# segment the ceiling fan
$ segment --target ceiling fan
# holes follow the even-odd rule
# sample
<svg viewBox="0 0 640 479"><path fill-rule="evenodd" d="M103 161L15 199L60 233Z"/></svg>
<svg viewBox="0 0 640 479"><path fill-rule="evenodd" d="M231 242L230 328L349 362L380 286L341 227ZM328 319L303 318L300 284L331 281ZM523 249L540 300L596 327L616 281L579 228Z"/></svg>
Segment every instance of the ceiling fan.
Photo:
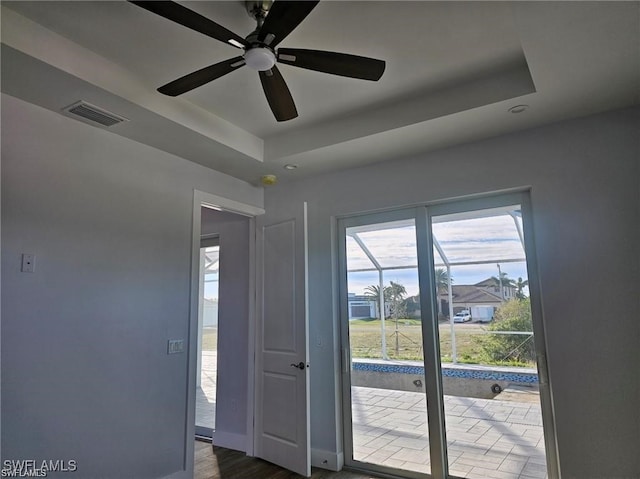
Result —
<svg viewBox="0 0 640 479"><path fill-rule="evenodd" d="M284 79L276 66L276 62L316 71L353 78L374 81L380 80L385 68L385 61L342 53L306 49L276 48L309 14L320 1L304 1L266 0L245 2L247 12L257 21L257 28L245 38L243 38L211 20L173 1L134 1L130 2L151 12L237 48L244 50L242 55L209 66L184 76L158 88L158 92L171 96L177 96L223 76L246 65L258 72L269 105L277 121L288 121L298 116L294 101Z"/></svg>

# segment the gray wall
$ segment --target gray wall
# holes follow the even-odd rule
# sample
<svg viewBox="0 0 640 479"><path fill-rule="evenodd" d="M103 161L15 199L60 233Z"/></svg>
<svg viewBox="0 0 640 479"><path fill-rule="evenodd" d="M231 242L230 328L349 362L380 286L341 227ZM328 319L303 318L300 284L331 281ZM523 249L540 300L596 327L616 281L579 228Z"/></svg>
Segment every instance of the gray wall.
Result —
<svg viewBox="0 0 640 479"><path fill-rule="evenodd" d="M632 109L584 118L426 154L422 156L273 187L265 192L266 211L278 210L283 216L302 201L308 201L309 221L310 334L312 443L316 458L341 451L339 396L339 340L336 291L332 286L335 252L333 248L333 217L348 214L521 187L531 187L539 271L541 276L544 317L547 329L549 363L556 413L561 468L564 478L639 478L638 447L640 440L639 408L640 322L638 317L640 282L639 265L640 225L639 168L640 109Z"/></svg>
<svg viewBox="0 0 640 479"><path fill-rule="evenodd" d="M247 412L249 340L249 243L250 239L249 218L239 215L202 208L201 234L219 234L220 244L219 314L218 321L218 360L216 418L216 430L214 434L214 444L245 450L247 427Z"/></svg>
<svg viewBox="0 0 640 479"><path fill-rule="evenodd" d="M183 469L183 463L194 459L185 456L187 397L187 354L166 355L168 338L188 338L189 318L193 188L256 206L262 206L262 190L166 153L3 95L2 107L2 459L76 459L79 468L75 475L82 478L159 478ZM37 254L35 273L20 273L21 253Z"/></svg>

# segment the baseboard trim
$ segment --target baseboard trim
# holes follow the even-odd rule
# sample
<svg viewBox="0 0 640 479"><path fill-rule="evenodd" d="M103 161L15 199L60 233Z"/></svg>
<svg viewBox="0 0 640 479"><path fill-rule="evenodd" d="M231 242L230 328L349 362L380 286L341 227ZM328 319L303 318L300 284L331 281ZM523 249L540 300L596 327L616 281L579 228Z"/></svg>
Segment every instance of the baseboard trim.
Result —
<svg viewBox="0 0 640 479"><path fill-rule="evenodd" d="M214 431L213 433L212 442L214 446L224 447L225 448L243 452L246 452L246 443L247 445L246 435L242 434L233 433L224 431Z"/></svg>
<svg viewBox="0 0 640 479"><path fill-rule="evenodd" d="M323 450L312 448L311 451L311 463L312 467L316 467L336 472L342 470L344 463L344 456L342 452L336 453L337 452Z"/></svg>

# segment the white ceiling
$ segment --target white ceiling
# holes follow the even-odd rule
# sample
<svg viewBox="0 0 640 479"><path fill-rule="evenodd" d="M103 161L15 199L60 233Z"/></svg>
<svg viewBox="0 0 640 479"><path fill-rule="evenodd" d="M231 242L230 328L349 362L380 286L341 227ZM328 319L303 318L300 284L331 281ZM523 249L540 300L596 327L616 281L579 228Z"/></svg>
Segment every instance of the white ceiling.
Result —
<svg viewBox="0 0 640 479"><path fill-rule="evenodd" d="M289 122L276 123L267 104L257 73L246 67L174 99L155 92L156 88L188 73L240 54L239 50L181 26L124 1L2 2L2 91L55 111L81 99L131 119L109 130L256 184L263 173L273 173L283 180L383 161L574 117L640 103L640 2L533 2L323 1L280 46L336 51L383 59L388 64L380 82L353 80L283 65L279 67L297 104L299 117ZM180 2L244 37L255 27L241 1ZM513 115L506 110L517 104L529 104L527 112ZM299 166L294 172L282 169L288 162Z"/></svg>

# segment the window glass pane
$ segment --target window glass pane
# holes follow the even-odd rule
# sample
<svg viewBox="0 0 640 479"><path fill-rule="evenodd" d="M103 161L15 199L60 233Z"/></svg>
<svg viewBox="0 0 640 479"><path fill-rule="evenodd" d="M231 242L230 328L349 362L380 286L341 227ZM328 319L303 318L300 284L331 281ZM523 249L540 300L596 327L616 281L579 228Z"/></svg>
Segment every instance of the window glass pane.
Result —
<svg viewBox="0 0 640 479"><path fill-rule="evenodd" d="M438 286L439 330L448 460L450 473L455 476L473 479L492 477L519 479L525 477L546 478L546 462L530 304L528 296L526 261L524 253L520 207L516 206L433 217L432 232L444 254L440 266L436 260L436 282ZM444 262L448 264L450 277L442 274Z"/></svg>
<svg viewBox="0 0 640 479"><path fill-rule="evenodd" d="M196 400L196 427L200 434L208 436L215 428L217 373L217 355L218 325L220 246L208 246L200 249L201 273L200 308L199 329L198 333L200 350L198 361L199 375L197 379Z"/></svg>
<svg viewBox="0 0 640 479"><path fill-rule="evenodd" d="M449 264L456 264L483 261L497 262L501 261L524 260L524 250L518 229L521 225L519 220L520 212L519 207L515 207L486 210L461 214L447 215L447 219L441 218L435 218L432 227L433 235L440 246ZM445 258L436 259L436 266L444 264Z"/></svg>
<svg viewBox="0 0 640 479"><path fill-rule="evenodd" d="M396 221L383 224L380 229L372 230L370 226L350 228L348 236L361 243L361 249L372 258L380 266L384 268L393 268L409 266L417 267L415 226L409 221ZM350 258L348 256L348 269L351 270Z"/></svg>
<svg viewBox="0 0 640 479"><path fill-rule="evenodd" d="M346 463L358 462L366 467L390 468L403 471L430 473L430 459L424 383L422 336L418 295L416 232L414 220L408 221L380 223L347 229L348 330L351 359L351 420L352 456ZM356 267L366 262L362 259L371 257L372 271L358 271ZM407 375L407 367L412 368L412 375Z"/></svg>

